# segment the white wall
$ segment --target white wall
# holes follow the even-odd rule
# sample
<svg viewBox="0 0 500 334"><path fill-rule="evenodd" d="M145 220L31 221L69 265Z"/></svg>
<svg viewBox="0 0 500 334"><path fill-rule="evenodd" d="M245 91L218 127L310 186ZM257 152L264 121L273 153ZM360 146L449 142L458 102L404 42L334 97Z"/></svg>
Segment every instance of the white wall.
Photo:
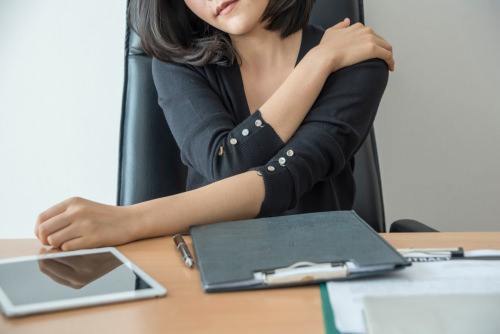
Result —
<svg viewBox="0 0 500 334"><path fill-rule="evenodd" d="M121 99L123 80L123 59L125 23L125 0L98 0L78 1L56 0L0 0L0 238L13 237L33 237L33 227L38 213L70 196L77 195L114 205L116 196L118 145Z"/></svg>
<svg viewBox="0 0 500 334"><path fill-rule="evenodd" d="M445 231L486 230L500 230L500 37L500 1L494 0L413 0L365 0L366 23L372 26L394 46L397 70L391 76L376 122L376 129L382 173L387 221L405 217L413 217Z"/></svg>
<svg viewBox="0 0 500 334"><path fill-rule="evenodd" d="M500 230L500 155L497 151L500 143L500 67L495 60L500 59L500 45L498 41L500 4L494 0L422 0L416 1L366 0L366 21L394 45L398 69L391 76L376 123L388 222L403 217L414 217L443 230ZM32 229L37 213L70 196L77 195L109 204L115 203L117 174L118 142L123 73L123 46L125 23L125 1L0 0L0 237L32 237Z"/></svg>

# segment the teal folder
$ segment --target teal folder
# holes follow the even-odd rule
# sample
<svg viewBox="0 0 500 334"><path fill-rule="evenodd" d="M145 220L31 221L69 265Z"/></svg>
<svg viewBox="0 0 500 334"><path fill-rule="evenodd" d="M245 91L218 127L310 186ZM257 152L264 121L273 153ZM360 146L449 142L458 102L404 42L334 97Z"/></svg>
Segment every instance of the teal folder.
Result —
<svg viewBox="0 0 500 334"><path fill-rule="evenodd" d="M233 221L191 227L190 231L204 290L208 292L233 290L254 289L307 284L339 279L348 279L393 271L411 264L402 256L353 211L329 211Z"/></svg>
<svg viewBox="0 0 500 334"><path fill-rule="evenodd" d="M331 305L326 283L320 283L320 291L322 303L322 310L324 322L325 330L325 334L340 334L335 324L335 318L332 306Z"/></svg>

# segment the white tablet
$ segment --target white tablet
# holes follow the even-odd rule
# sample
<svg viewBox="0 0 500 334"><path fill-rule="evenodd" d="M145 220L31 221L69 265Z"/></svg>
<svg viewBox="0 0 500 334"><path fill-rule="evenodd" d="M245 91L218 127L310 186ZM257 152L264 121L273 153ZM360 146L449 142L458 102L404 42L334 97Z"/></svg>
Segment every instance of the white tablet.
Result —
<svg viewBox="0 0 500 334"><path fill-rule="evenodd" d="M130 300L162 296L166 295L166 289L130 261L114 247L92 249L13 258L0 260L0 302L3 312L8 316L19 316L58 310Z"/></svg>

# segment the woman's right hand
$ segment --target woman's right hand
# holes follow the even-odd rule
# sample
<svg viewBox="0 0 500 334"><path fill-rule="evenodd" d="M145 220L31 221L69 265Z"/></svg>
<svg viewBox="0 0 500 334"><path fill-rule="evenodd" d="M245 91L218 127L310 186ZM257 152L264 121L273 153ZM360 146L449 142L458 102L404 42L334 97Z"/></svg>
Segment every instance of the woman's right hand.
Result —
<svg viewBox="0 0 500 334"><path fill-rule="evenodd" d="M373 58L379 58L383 60L388 64L389 70L394 71L395 64L393 57L392 46L384 39L376 34L372 28L365 26L361 23L350 24L349 18L345 20L327 29L326 29L320 42L315 48L317 48L322 57L326 57L330 66L331 73L342 68L348 66Z"/></svg>

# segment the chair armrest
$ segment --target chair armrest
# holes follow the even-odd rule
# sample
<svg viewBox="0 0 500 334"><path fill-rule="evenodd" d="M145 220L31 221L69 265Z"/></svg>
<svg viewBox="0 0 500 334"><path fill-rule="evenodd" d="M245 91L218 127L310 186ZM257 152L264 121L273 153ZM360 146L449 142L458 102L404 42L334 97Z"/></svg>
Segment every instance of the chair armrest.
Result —
<svg viewBox="0 0 500 334"><path fill-rule="evenodd" d="M392 223L390 227L390 232L438 232L438 231L418 221L411 219L401 219Z"/></svg>

